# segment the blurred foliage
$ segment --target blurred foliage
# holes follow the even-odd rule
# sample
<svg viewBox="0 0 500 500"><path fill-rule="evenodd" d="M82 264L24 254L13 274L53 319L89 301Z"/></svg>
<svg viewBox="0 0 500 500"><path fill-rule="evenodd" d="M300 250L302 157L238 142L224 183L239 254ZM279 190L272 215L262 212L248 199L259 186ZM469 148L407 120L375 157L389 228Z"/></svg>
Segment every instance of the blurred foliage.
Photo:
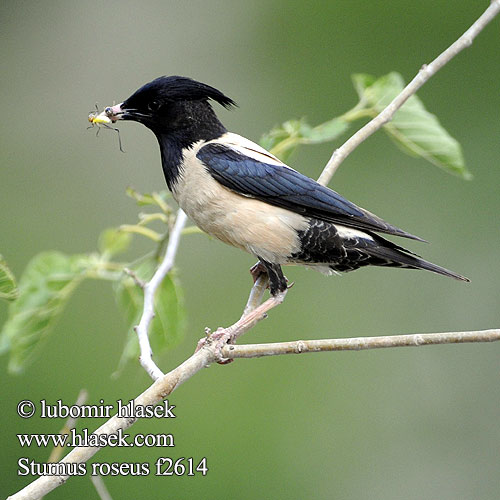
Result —
<svg viewBox="0 0 500 500"><path fill-rule="evenodd" d="M298 120L290 120L285 122L280 126L276 126L268 133L261 137L260 144L282 160L286 162L299 145L304 144L317 144L331 141L337 138L348 129L348 122L341 117L333 119L314 127L308 124L305 118Z"/></svg>
<svg viewBox="0 0 500 500"><path fill-rule="evenodd" d="M316 144L333 141L347 131L351 123L362 118L375 118L405 87L403 77L394 71L387 75L378 78L365 74L352 75L353 82L360 99L358 104L351 110L342 115L314 127L308 124L305 119L285 121L281 126L275 127L261 138L261 145L286 162L300 144ZM469 180L472 176L466 168L460 145L440 124L436 117L427 111L418 97L414 95L410 97L396 113L391 121L382 128L396 144L405 152L413 156L420 157L448 171Z"/></svg>
<svg viewBox="0 0 500 500"><path fill-rule="evenodd" d="M67 255L57 251L42 252L31 259L21 277L18 290L12 274L2 259L0 263L0 296L13 300L9 308L8 318L0 333L0 353L10 352L9 370L12 374L21 372L40 350L43 342L51 332L56 321L62 313L72 293L84 279L108 280L114 283L117 302L123 312L129 331L120 363L120 370L127 361L138 357L138 344L133 326L138 324L144 299L139 280L147 281L152 277L162 250L168 240L169 230L175 217L168 203L168 192L142 195L129 187L127 194L134 199L139 206L153 207L161 212L139 213L139 223L102 230L98 243L98 253ZM183 296L175 272L171 271L158 290L155 300L156 312L150 333L151 342L157 354L174 345L181 339L184 329ZM130 262L115 262L111 258L128 250L134 233L147 237L157 244L157 251ZM163 223L164 232L159 234L146 226L157 219Z"/></svg>
<svg viewBox="0 0 500 500"><path fill-rule="evenodd" d="M418 97L413 94L395 114L392 120L383 127L385 131L394 142L405 152L413 156L422 158L428 161L450 173L456 174L467 180L473 178L466 168L460 144L441 126L436 116L428 112ZM360 98L360 107L367 110L370 116L375 116L380 112L406 87L403 78L400 74L393 72L378 79L370 75L362 74L353 75L354 84Z"/></svg>
<svg viewBox="0 0 500 500"><path fill-rule="evenodd" d="M10 306L8 319L3 327L0 338L1 351L10 351L9 370L13 373L19 372L24 366L26 362L32 359L36 349L51 330L55 321L60 315L71 294L88 272L96 268L97 263L93 255L80 255L68 256L56 251L40 253L30 261L20 280L19 287L19 296Z"/></svg>
<svg viewBox="0 0 500 500"><path fill-rule="evenodd" d="M5 260L0 253L0 299L2 299L10 301L15 299L18 297L19 293L14 275L8 266Z"/></svg>

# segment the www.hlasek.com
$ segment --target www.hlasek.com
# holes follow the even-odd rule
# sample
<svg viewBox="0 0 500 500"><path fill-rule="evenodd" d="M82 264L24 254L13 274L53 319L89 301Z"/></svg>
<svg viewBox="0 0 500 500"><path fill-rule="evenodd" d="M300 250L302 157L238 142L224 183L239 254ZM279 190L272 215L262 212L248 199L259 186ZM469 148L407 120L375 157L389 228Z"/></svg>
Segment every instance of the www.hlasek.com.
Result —
<svg viewBox="0 0 500 500"><path fill-rule="evenodd" d="M101 434L89 433L88 429L83 429L79 432L72 428L68 434L18 434L17 436L21 447L28 447L33 444L39 447L55 446L78 447L145 447L175 447L173 434L137 434L132 436L119 428L116 433L106 434Z"/></svg>
<svg viewBox="0 0 500 500"><path fill-rule="evenodd" d="M199 459L188 457L173 458L169 457L160 457L152 464L146 463L95 462L91 464L83 462L72 462L69 454L63 461L56 463L40 463L28 457L23 457L18 460L18 475L23 476L31 475L38 476L82 476L90 472L92 475L113 476L119 475L142 476L153 473L158 476L193 476L197 474L206 475L208 471L206 456ZM172 448L176 446L173 434L142 434L130 435L120 428L108 433L83 429L77 432L74 428L63 434L16 434L21 448L27 448L31 446L62 448L66 447L77 448L87 447L91 448L112 447L153 447ZM126 420L129 426L138 418L176 418L174 411L176 405L170 405L168 399L159 405L138 405L132 400L125 404L118 400L116 405L104 405L104 401L100 399L100 405L67 406L60 400L51 406L41 399L38 409L41 418L85 418L110 417L113 410L117 410L117 416ZM17 413L23 418L30 418L37 413L37 406L30 400L23 400L18 404Z"/></svg>

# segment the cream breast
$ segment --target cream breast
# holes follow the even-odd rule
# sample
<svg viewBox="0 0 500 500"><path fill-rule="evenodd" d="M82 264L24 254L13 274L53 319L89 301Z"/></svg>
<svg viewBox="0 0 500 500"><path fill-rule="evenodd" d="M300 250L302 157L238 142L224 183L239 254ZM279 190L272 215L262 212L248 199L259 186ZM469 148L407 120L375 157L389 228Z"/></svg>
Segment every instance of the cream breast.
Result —
<svg viewBox="0 0 500 500"><path fill-rule="evenodd" d="M173 195L180 206L187 214L202 230L224 242L239 248L274 263L286 263L289 255L300 250L300 244L297 231L305 229L308 223L307 218L284 209L267 204L258 200L237 194L218 183L210 174L205 166L195 157L203 141L185 152L178 179L173 187Z"/></svg>

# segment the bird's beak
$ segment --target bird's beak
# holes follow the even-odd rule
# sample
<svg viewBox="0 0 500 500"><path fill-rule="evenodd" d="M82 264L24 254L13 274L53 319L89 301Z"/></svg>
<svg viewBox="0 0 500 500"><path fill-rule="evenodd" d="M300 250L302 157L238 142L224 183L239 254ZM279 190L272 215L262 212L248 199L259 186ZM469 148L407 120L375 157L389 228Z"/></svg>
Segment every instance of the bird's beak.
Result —
<svg viewBox="0 0 500 500"><path fill-rule="evenodd" d="M89 121L93 125L111 125L115 123L119 120L129 120L144 123L151 118L149 115L142 113L135 109L126 107L123 102L122 103L104 108L103 112L97 114L92 112L89 116Z"/></svg>
<svg viewBox="0 0 500 500"><path fill-rule="evenodd" d="M103 112L98 115L94 118L94 123L109 124L114 123L118 120L123 119L124 115L124 111L121 107L123 103L112 106L106 107Z"/></svg>

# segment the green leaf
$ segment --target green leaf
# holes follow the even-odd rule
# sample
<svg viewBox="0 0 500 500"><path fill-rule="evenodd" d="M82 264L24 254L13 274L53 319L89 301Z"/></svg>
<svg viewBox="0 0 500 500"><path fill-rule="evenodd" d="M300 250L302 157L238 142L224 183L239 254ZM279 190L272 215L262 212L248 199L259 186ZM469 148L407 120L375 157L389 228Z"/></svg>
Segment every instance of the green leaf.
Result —
<svg viewBox="0 0 500 500"><path fill-rule="evenodd" d="M177 277L175 271L171 271L165 278L159 288L155 300L155 315L150 332L150 339L154 352L162 352L179 343L183 336L185 325L185 320L184 299L181 286Z"/></svg>
<svg viewBox="0 0 500 500"><path fill-rule="evenodd" d="M278 144L292 136L298 135L294 132L292 123L300 123L296 120L287 122L283 123L281 126L277 126L273 127L270 131L262 136L259 142L261 146L267 150L272 151Z"/></svg>
<svg viewBox="0 0 500 500"><path fill-rule="evenodd" d="M332 141L341 135L349 128L349 124L341 118L333 118L333 119L317 126L311 129L308 134L303 137L303 143L316 144Z"/></svg>
<svg viewBox="0 0 500 500"><path fill-rule="evenodd" d="M138 339L133 327L138 324L143 304L143 291L138 285L130 276L124 275L123 278L114 285L115 298L124 316L126 324L129 330L126 337L126 341L119 364L118 373L122 370L127 361L138 358L140 353ZM139 265L134 271L139 279L143 279L148 277Z"/></svg>
<svg viewBox="0 0 500 500"><path fill-rule="evenodd" d="M182 290L172 270L164 279L157 290L155 298L155 316L150 326L149 337L153 352L157 355L178 343L184 334L185 319ZM131 276L126 275L115 285L115 294L117 302L124 314L126 323L129 328L128 337L123 351L118 370L119 372L126 362L132 359L137 359L139 355L139 347L136 334L133 328L139 323L143 308L143 291ZM149 281L154 273L153 260L149 259L132 270L141 281Z"/></svg>
<svg viewBox="0 0 500 500"><path fill-rule="evenodd" d="M99 251L103 254L110 256L125 252L128 248L132 239L132 234L121 230L118 228L109 228L101 232L98 245Z"/></svg>
<svg viewBox="0 0 500 500"><path fill-rule="evenodd" d="M449 172L460 176L466 180L472 177L465 164L460 144L442 127L436 116L428 112L417 96L412 96L406 102L396 113L390 123L384 125L384 130L395 143L406 152L414 156L418 156ZM377 79L371 75L361 74L353 75L353 82L363 104L372 108L374 116L384 109L403 89L405 85L402 76L397 73L393 72Z"/></svg>
<svg viewBox="0 0 500 500"><path fill-rule="evenodd" d="M19 295L19 291L17 287L15 278L12 272L7 265L7 264L2 255L0 253L0 299L11 301L16 299Z"/></svg>
<svg viewBox="0 0 500 500"><path fill-rule="evenodd" d="M283 161L286 161L299 145L304 144L317 144L332 141L338 137L348 129L348 122L341 117L337 117L315 127L310 126L305 119L297 120L289 120L278 127L274 127L269 133L262 136L260 143L264 148L269 150Z"/></svg>
<svg viewBox="0 0 500 500"><path fill-rule="evenodd" d="M374 96L370 96L368 89L377 81L376 77L371 75L365 74L353 74L351 77L355 88L361 101L365 100L369 102L374 100ZM381 80L387 77L381 77L380 80Z"/></svg>
<svg viewBox="0 0 500 500"><path fill-rule="evenodd" d="M167 203L168 198L170 197L170 193L166 190L150 193L152 194L144 193L145 194L140 193L131 187L126 188L126 194L135 200L136 200L138 206L145 206L152 205L159 206L164 212L169 213L171 210Z"/></svg>
<svg viewBox="0 0 500 500"><path fill-rule="evenodd" d="M49 334L55 322L60 315L69 297L79 283L85 278L85 274L90 265L90 258L83 255L69 256L55 251L42 253L32 258L19 282L19 298L10 305L8 317L0 335L0 343L3 351L10 350L9 371L16 373L21 371L29 361L34 358L36 351Z"/></svg>
<svg viewBox="0 0 500 500"><path fill-rule="evenodd" d="M127 195L135 200L139 206L152 205L156 205L156 203L152 195L148 194L144 194L140 193L133 188L131 187L127 187L126 192Z"/></svg>
<svg viewBox="0 0 500 500"><path fill-rule="evenodd" d="M163 241L163 236L159 233L147 227L143 226L139 224L133 225L128 224L124 224L120 226L120 231L124 233L130 234L134 233L135 234L139 234L148 238L157 243Z"/></svg>

